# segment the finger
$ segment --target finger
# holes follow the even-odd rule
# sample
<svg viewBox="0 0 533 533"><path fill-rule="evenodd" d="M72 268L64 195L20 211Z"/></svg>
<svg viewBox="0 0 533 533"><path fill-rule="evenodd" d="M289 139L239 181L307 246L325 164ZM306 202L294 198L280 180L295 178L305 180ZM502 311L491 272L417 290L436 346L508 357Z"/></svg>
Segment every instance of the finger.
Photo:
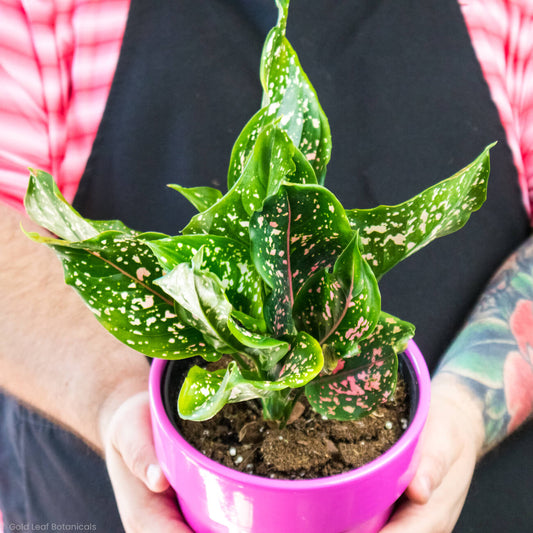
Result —
<svg viewBox="0 0 533 533"><path fill-rule="evenodd" d="M158 463L153 443L149 407L148 394L143 392L127 400L118 410L113 419L110 436L111 444L118 452L132 473L143 482L152 492L161 492L167 489L169 485Z"/></svg>
<svg viewBox="0 0 533 533"><path fill-rule="evenodd" d="M451 433L454 431L437 416L433 415L429 419L422 438L420 463L414 477L406 491L407 497L415 503L422 504L428 502L432 494L440 485L452 466L457 460L462 450L461 440Z"/></svg>
<svg viewBox="0 0 533 533"><path fill-rule="evenodd" d="M410 533L414 531L418 533L451 533L458 519L466 497L470 484L475 464L475 454L465 454L458 457L457 461L453 463L447 474L441 481L439 485L433 492L429 500L424 504L417 503L406 498L395 513L388 524L380 533Z"/></svg>
<svg viewBox="0 0 533 533"><path fill-rule="evenodd" d="M471 401L468 396L462 395L460 389L452 388L451 385L434 385L432 391L432 399L429 414L420 445L421 455L420 463L414 477L406 491L407 497L416 503L421 504L428 502L432 494L441 484L452 467L463 453L467 453L469 458L474 457L474 462L483 440L483 426L480 417L479 409ZM452 398L448 397L452 390Z"/></svg>
<svg viewBox="0 0 533 533"><path fill-rule="evenodd" d="M192 533L192 529L188 528L179 512L177 503L173 492L169 489L160 493L155 493L149 490L143 481L133 474L116 449L111 447L106 457L109 473L115 493L118 508L126 533Z"/></svg>

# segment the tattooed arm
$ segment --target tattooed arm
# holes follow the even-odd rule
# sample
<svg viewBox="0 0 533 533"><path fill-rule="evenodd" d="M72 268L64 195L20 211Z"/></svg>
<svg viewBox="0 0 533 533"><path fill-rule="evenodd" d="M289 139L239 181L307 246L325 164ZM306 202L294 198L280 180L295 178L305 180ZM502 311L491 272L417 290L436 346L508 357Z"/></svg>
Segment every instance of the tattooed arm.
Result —
<svg viewBox="0 0 533 533"><path fill-rule="evenodd" d="M466 324L445 355L433 379L431 407L422 443L420 465L406 493L407 498L381 533L451 533L454 527L469 489L476 462L487 450L501 441L530 417L533 411L533 236L515 254L508 259L489 284Z"/></svg>
<svg viewBox="0 0 533 533"><path fill-rule="evenodd" d="M482 410L485 433L483 449L488 449L502 440L531 416L533 409L533 236L507 261L494 277L464 328L445 355L437 371L439 375L447 374L460 380L479 401Z"/></svg>

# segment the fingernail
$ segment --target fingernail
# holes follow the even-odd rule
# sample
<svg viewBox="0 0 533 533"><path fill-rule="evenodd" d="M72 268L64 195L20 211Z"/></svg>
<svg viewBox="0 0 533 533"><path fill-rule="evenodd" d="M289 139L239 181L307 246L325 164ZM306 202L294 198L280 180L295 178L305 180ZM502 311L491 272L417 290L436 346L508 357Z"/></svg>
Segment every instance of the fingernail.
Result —
<svg viewBox="0 0 533 533"><path fill-rule="evenodd" d="M147 476L148 485L151 490L157 490L162 474L161 467L157 464L150 464L147 468L146 474Z"/></svg>

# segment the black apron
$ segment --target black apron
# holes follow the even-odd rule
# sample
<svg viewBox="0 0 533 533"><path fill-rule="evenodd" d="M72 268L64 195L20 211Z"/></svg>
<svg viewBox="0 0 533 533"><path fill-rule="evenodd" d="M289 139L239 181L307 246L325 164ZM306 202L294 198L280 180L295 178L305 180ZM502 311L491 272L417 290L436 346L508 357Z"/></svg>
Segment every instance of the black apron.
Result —
<svg viewBox="0 0 533 533"><path fill-rule="evenodd" d="M474 53L459 8L454 0L357 0L292 0L287 36L295 48L329 118L333 136L333 154L325 182L348 208L399 203L466 165L491 141L500 141L491 153L491 176L488 201L464 229L429 246L386 275L382 282L383 309L417 324L416 339L432 370L497 266L529 235L529 224L521 203L517 177L502 127ZM120 218L132 228L177 234L195 212L185 199L166 187L167 182L190 186L207 185L224 188L231 147L242 127L260 105L259 60L264 37L277 18L273 0L149 0L132 0L124 41L106 109L74 205L88 218ZM533 510L526 496L533 488L528 472L533 472L533 427L512 437L481 463L456 532L495 531L531 532L533 526ZM95 492L106 495L107 505L90 507L88 515L69 506L41 508L44 494L26 502L22 511L5 509L6 521L47 522L50 516L99 524L97 531L121 531L104 467L89 466L88 502ZM62 460L68 467L79 458L64 449ZM53 473L45 463L39 467L49 478ZM34 455L38 458L43 442L36 442ZM57 479L58 491L69 481ZM21 472L31 464L21 458ZM7 482L0 480L0 496Z"/></svg>

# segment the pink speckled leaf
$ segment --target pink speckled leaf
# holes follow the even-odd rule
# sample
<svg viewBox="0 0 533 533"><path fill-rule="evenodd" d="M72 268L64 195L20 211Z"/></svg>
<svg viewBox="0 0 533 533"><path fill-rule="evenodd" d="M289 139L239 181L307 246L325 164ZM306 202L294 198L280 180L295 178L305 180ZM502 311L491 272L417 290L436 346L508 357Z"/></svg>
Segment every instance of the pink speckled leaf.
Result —
<svg viewBox="0 0 533 533"><path fill-rule="evenodd" d="M454 232L464 226L471 214L482 206L486 198L490 164L489 151L493 145L490 145L471 163L453 176L436 184L404 203L394 206L381 206L371 209L353 209L346 212L353 228L360 231L363 253L378 279L398 263L436 239Z"/></svg>
<svg viewBox="0 0 533 533"><path fill-rule="evenodd" d="M30 234L30 238L53 247L63 264L66 283L74 288L99 320L114 336L132 348L150 357L178 359L199 355L213 361L219 357L211 346L207 345L199 332L181 322L174 311L174 302L154 283L163 273L155 256L145 242L151 238L161 238L161 234L142 234L137 237L109 230L91 239L79 242L71 242Z"/></svg>
<svg viewBox="0 0 533 533"><path fill-rule="evenodd" d="M253 214L250 221L251 254L256 269L270 288L271 292L265 301L265 319L271 332L277 337L287 334L294 334L296 330L292 315L292 309L296 295L309 276L320 269L332 267L337 258L352 240L353 233L341 205L332 193L320 186L287 184L280 187L277 194L266 199L262 211Z"/></svg>
<svg viewBox="0 0 533 533"><path fill-rule="evenodd" d="M298 329L310 332L323 346L327 367L332 370L337 364L339 358L356 354L359 349L359 342L373 332L381 310L381 299L376 279L372 271L361 255L358 244L358 237L355 233L352 240L336 261L331 273L326 269L320 270L306 281L298 293L294 304L293 315Z"/></svg>
<svg viewBox="0 0 533 533"><path fill-rule="evenodd" d="M387 400L395 391L397 376L397 354L405 349L407 342L414 334L414 326L382 312L379 321L372 335L361 342L361 350L359 354L341 361L333 374L318 377L306 386L306 395L313 409L326 417L342 420L358 419L370 414L379 404Z"/></svg>

